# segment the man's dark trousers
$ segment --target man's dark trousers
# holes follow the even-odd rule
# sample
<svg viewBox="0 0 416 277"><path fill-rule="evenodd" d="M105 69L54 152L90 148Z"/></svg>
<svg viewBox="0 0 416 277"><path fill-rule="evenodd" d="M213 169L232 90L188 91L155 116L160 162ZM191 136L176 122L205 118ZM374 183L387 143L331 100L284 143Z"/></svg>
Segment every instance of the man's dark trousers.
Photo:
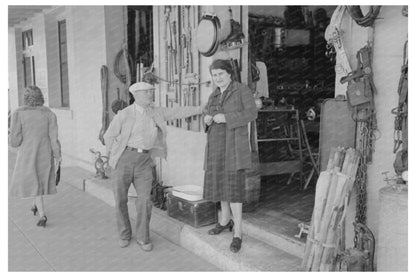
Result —
<svg viewBox="0 0 416 277"><path fill-rule="evenodd" d="M136 240L142 243L149 243L149 226L151 215L152 203L150 197L151 189L153 178L152 170L153 162L149 153L138 153L137 151L125 150L121 156L114 171L115 181L114 188L115 206L117 223L119 234L119 238L125 240L130 240L132 236L132 230L129 218L127 202L128 202L128 191L132 182L137 193L137 198L135 203L137 212L136 223Z"/></svg>

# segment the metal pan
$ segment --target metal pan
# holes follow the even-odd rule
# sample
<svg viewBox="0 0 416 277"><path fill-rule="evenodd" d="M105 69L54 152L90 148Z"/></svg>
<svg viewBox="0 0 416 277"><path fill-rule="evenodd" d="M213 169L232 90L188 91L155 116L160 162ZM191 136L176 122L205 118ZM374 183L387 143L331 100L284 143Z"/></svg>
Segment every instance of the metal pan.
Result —
<svg viewBox="0 0 416 277"><path fill-rule="evenodd" d="M320 120L320 136L319 143L320 165L320 172L326 170L331 147L335 147L339 146L344 147L355 147L356 125L354 120L352 119L351 112L348 107L348 104L346 100L339 100L330 98L323 101L321 109Z"/></svg>

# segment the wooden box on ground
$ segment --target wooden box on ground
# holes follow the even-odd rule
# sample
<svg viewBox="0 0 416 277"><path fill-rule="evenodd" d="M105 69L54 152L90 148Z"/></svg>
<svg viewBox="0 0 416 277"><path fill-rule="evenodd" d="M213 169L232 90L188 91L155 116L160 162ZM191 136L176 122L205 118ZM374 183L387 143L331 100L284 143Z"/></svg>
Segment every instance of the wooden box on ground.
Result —
<svg viewBox="0 0 416 277"><path fill-rule="evenodd" d="M167 206L168 216L172 217L196 228L216 223L217 221L217 215L216 204L212 202L204 200L195 201L191 201L177 197L169 193L167 197Z"/></svg>

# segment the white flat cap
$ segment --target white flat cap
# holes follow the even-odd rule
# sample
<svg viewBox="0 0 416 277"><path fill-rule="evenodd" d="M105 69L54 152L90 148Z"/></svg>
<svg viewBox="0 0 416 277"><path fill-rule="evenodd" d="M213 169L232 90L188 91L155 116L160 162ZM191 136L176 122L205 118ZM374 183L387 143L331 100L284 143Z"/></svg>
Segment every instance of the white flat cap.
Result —
<svg viewBox="0 0 416 277"><path fill-rule="evenodd" d="M155 89L151 84L144 82L138 82L133 84L129 87L129 91L133 93L133 92L140 91L144 91L148 90Z"/></svg>

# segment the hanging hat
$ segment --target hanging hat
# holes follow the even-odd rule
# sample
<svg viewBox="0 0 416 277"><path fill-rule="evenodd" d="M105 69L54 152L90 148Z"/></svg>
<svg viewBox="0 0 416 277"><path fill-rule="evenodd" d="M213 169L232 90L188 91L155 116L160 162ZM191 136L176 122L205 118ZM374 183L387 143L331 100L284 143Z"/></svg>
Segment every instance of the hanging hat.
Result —
<svg viewBox="0 0 416 277"><path fill-rule="evenodd" d="M135 83L129 87L129 91L132 93L133 93L137 91L144 91L148 90L155 89L151 84L143 82L139 82Z"/></svg>

